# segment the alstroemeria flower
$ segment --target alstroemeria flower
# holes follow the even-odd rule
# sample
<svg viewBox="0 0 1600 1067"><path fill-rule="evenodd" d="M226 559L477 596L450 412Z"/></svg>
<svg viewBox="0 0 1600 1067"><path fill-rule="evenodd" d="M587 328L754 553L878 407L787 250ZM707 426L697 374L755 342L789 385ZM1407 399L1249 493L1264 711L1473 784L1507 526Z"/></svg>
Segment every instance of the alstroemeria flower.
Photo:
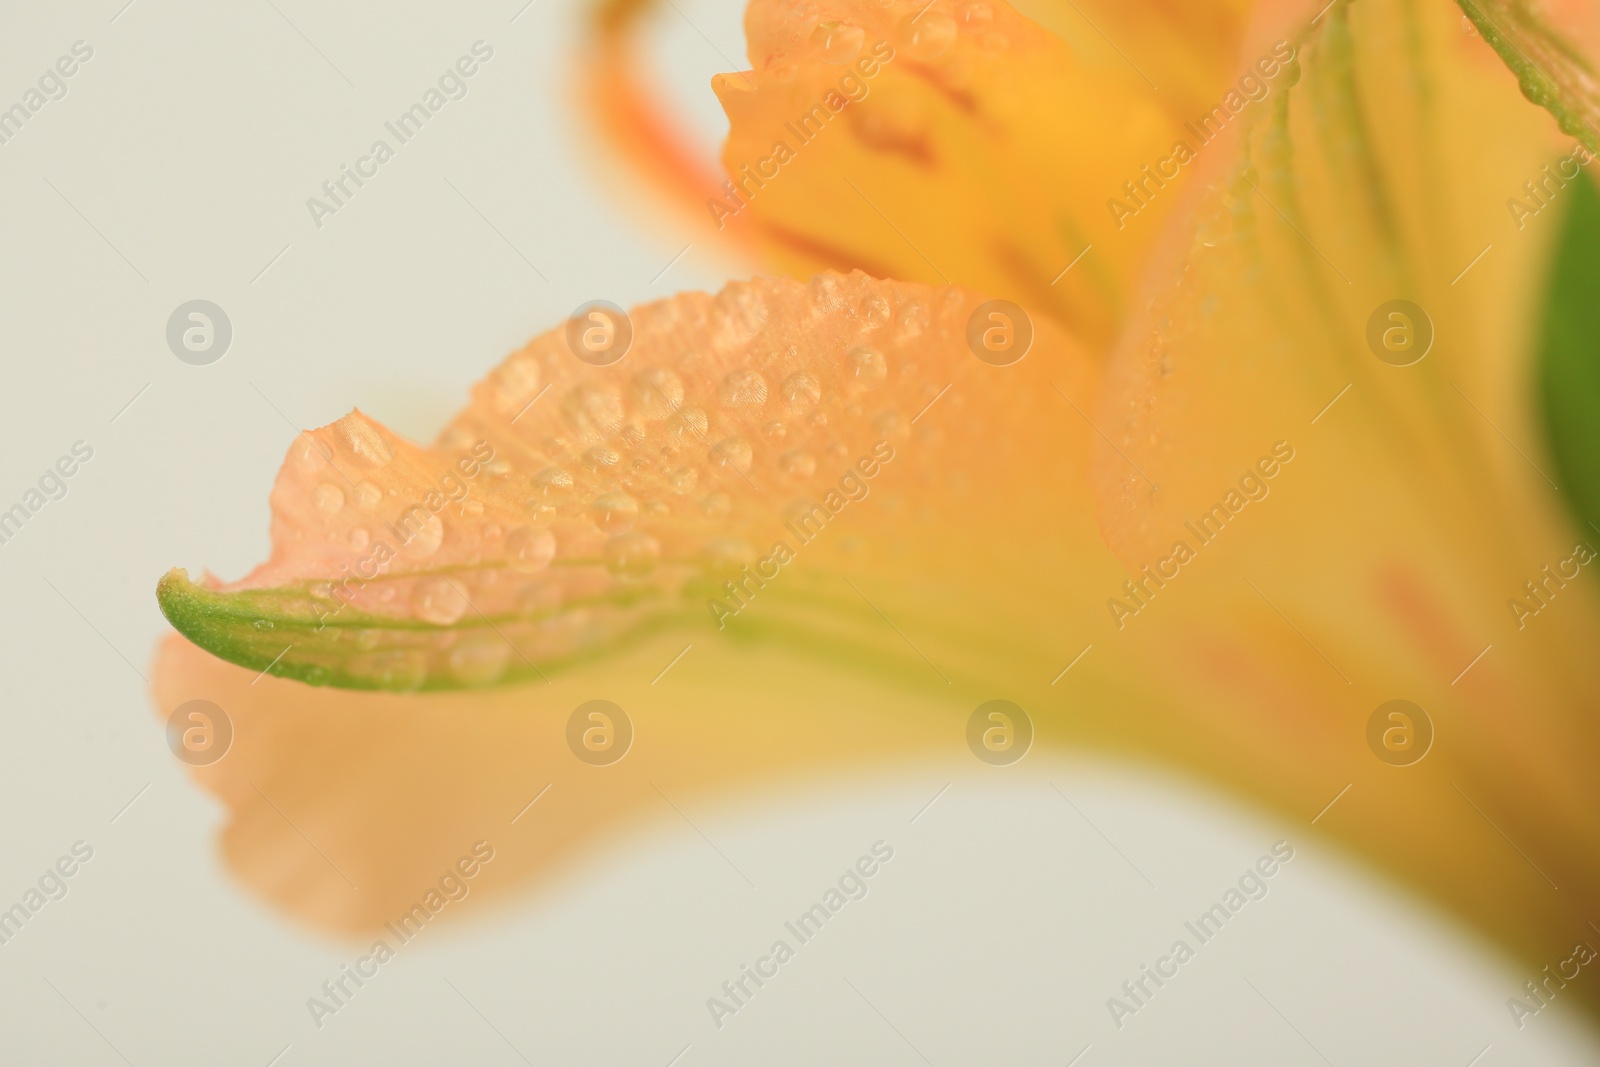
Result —
<svg viewBox="0 0 1600 1067"><path fill-rule="evenodd" d="M431 449L409 444L357 413L297 440L273 492L273 557L238 584L164 579L161 605L181 633L164 650L155 688L163 710L198 696L226 705L239 730L234 754L198 774L235 810L224 848L249 882L312 922L352 930L388 919L478 827L516 810L548 783L558 817L526 823L512 869L529 878L670 791L706 791L847 759L959 745L970 709L999 696L1031 710L1040 743L1114 746L1189 768L1300 819L1350 789L1318 826L1535 962L1582 935L1597 870L1597 608L1578 531L1539 462L1529 367L1555 226L1519 220L1505 203L1572 149L1447 1L1269 5L1228 36L1237 78L1211 53L1186 65L1179 100L1213 90L1228 119L1179 161L1186 121L1133 71L1089 71L1051 34L999 3L755 3L749 16L754 71L717 84L731 115L730 181L767 160L738 209L760 245L798 268L870 266L874 271L739 283L634 309L627 355L603 366L578 359L586 319L541 336L492 372ZM631 709L637 743L599 777L566 749L568 715L597 696ZM1437 735L1421 763L1391 767L1368 749L1369 719L1393 698L1424 707ZM990 296L1028 306L1034 340L1024 359L1003 367L976 354ZM1576 130L1589 118L1575 50L1530 91ZM1431 332L1426 357L1405 367L1368 346L1371 322ZM1503 24L1466 4L1502 47L1544 57L1552 38L1526 19ZM820 131L776 161L775 131L816 105ZM1127 215L1126 188L1163 159L1170 168ZM275 806L340 859L340 871L307 850ZM1373 316L1403 298L1406 319Z"/></svg>

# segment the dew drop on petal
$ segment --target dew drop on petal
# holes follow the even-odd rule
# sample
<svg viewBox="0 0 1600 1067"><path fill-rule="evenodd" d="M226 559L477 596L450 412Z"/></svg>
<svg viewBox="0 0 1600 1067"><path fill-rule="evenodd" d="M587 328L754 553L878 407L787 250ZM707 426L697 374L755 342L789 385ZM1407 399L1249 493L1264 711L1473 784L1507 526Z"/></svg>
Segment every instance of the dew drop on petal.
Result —
<svg viewBox="0 0 1600 1067"><path fill-rule="evenodd" d="M313 494L313 501L316 508L326 514L335 514L343 508L345 501L345 495L343 491L331 483L323 483L318 485Z"/></svg>
<svg viewBox="0 0 1600 1067"><path fill-rule="evenodd" d="M593 504L593 516L596 526L603 532L611 534L624 534L633 527L639 512L639 505L632 496L623 492L605 493L596 498Z"/></svg>
<svg viewBox="0 0 1600 1067"><path fill-rule="evenodd" d="M450 651L447 662L449 672L455 680L469 686L493 684L504 675L511 653L510 646L498 636L466 640Z"/></svg>
<svg viewBox="0 0 1600 1067"><path fill-rule="evenodd" d="M816 469L816 460L810 453L800 449L784 452L779 461L781 469L788 475L798 478L807 478L814 474Z"/></svg>
<svg viewBox="0 0 1600 1067"><path fill-rule="evenodd" d="M643 578L654 570L660 559L660 546L656 539L641 532L631 532L612 538L606 543L604 551L607 568L614 575L624 578Z"/></svg>
<svg viewBox="0 0 1600 1067"><path fill-rule="evenodd" d="M850 351L847 357L847 363L850 375L855 382L865 386L874 386L883 382L888 374L887 363L883 355L876 350L865 346L858 346Z"/></svg>
<svg viewBox="0 0 1600 1067"><path fill-rule="evenodd" d="M700 503L702 513L708 518L717 519L723 518L730 514L732 506L731 498L727 493L715 492L704 497Z"/></svg>
<svg viewBox="0 0 1600 1067"><path fill-rule="evenodd" d="M409 530L409 535L402 538L399 550L402 555L412 559L421 559L429 557L438 551L443 541L444 533L444 525L439 516L431 514L419 522L415 522L412 516L404 517L397 526L403 531Z"/></svg>
<svg viewBox="0 0 1600 1067"><path fill-rule="evenodd" d="M915 59L925 61L936 59L948 52L957 39L958 29L955 20L947 15L926 10L919 14L907 15L900 23L897 32L898 43Z"/></svg>
<svg viewBox="0 0 1600 1067"><path fill-rule="evenodd" d="M888 323L892 315L892 310L888 301L881 296L873 294L863 300L859 310L860 322L863 328L876 329Z"/></svg>
<svg viewBox="0 0 1600 1067"><path fill-rule="evenodd" d="M351 530L349 534L349 542L352 547L359 550L365 548L370 541L370 532L364 527L356 527Z"/></svg>
<svg viewBox="0 0 1600 1067"><path fill-rule="evenodd" d="M460 620L469 607L466 596L453 583L442 577L426 577L417 581L412 589L411 605L415 614L423 620L437 625L448 626Z"/></svg>
<svg viewBox="0 0 1600 1067"><path fill-rule="evenodd" d="M812 44L820 53L825 62L834 65L843 65L851 62L860 54L866 32L860 27L836 21L823 21L816 26L812 35Z"/></svg>
<svg viewBox="0 0 1600 1067"><path fill-rule="evenodd" d="M766 402L768 395L768 386L766 380L757 371L747 369L730 372L722 381L719 394L722 404L732 407L759 407Z"/></svg>
<svg viewBox="0 0 1600 1067"><path fill-rule="evenodd" d="M713 445L708 454L708 461L713 468L720 469L730 468L741 473L749 471L753 461L753 451L748 441L739 436L727 438Z"/></svg>
<svg viewBox="0 0 1600 1067"><path fill-rule="evenodd" d="M989 4L978 0L962 4L957 9L956 18L961 28L969 32L977 33L987 30L992 22L993 14Z"/></svg>
<svg viewBox="0 0 1600 1067"><path fill-rule="evenodd" d="M698 472L695 468L685 467L673 472L669 478L669 485L673 493L680 495L686 495L695 489L698 479Z"/></svg>
<svg viewBox="0 0 1600 1067"><path fill-rule="evenodd" d="M557 543L553 533L547 529L538 529L528 526L520 526L507 533L505 544L508 565L520 572L535 572L546 568L555 555Z"/></svg>
<svg viewBox="0 0 1600 1067"><path fill-rule="evenodd" d="M535 474L532 478L532 483L535 490L545 497L549 497L569 489L573 486L573 479L571 474L562 468L552 466L543 469Z"/></svg>
<svg viewBox="0 0 1600 1067"><path fill-rule="evenodd" d="M351 673L370 679L381 689L397 691L408 691L420 688L427 679L427 657L421 650L396 650L359 657L351 663Z"/></svg>
<svg viewBox="0 0 1600 1067"><path fill-rule="evenodd" d="M632 379L629 391L629 402L647 420L658 421L669 416L681 406L685 394L683 381L678 374L664 368L654 368L641 371Z"/></svg>
<svg viewBox="0 0 1600 1067"><path fill-rule="evenodd" d="M393 453L379 426L363 416L351 415L334 423L332 428L345 448L368 466L376 468L385 466L393 459Z"/></svg>
<svg viewBox="0 0 1600 1067"><path fill-rule="evenodd" d="M804 413L814 408L821 396L821 385L815 378L804 372L795 372L787 377L782 384L781 391L783 399L791 412Z"/></svg>
<svg viewBox="0 0 1600 1067"><path fill-rule="evenodd" d="M371 512L375 510L382 501L382 492L373 482L363 480L355 488L355 500L357 505L362 511Z"/></svg>

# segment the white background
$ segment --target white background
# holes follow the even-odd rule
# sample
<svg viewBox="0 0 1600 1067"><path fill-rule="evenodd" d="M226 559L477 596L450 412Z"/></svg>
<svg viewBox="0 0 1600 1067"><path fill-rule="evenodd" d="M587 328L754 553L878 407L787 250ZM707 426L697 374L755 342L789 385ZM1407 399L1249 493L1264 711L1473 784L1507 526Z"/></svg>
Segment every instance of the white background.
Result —
<svg viewBox="0 0 1600 1067"><path fill-rule="evenodd" d="M79 438L95 456L0 554L4 743L0 750L0 905L15 902L76 839L91 841L97 856L0 954L0 1061L9 1064L625 1063L1034 1064L1571 1064L1595 1062L1600 1043L1557 1006L1517 1032L1504 1005L1526 976L1320 843L1310 824L1277 824L1188 784L1042 752L1002 774L970 762L832 782L825 793L777 791L692 815L759 888L752 889L682 822L650 827L489 921L411 946L320 1031L304 1003L353 952L305 933L229 880L214 851L221 813L167 750L142 677L165 626L154 601L154 580L174 564L235 578L266 555L267 491L296 427L323 425L357 405L405 435L428 440L489 366L588 298L630 303L720 283L732 269L697 246L653 282L696 233L644 226L573 104L581 9L571 0L442 4L430 12L375 3L106 1L11 7L0 41L0 106L10 106L77 39L95 56L0 154L0 507L11 505ZM676 0L654 24L658 76L710 152L724 127L707 79L744 58L738 5L729 0ZM704 1003L877 838L897 849L863 901L852 904L736 1017L716 1029ZM1280 837L1299 849L1263 901L1252 904L1120 1032L1104 1003ZM494 46L494 60L336 216L315 228L304 203L479 38ZM171 309L199 296L225 307L236 334L226 358L209 368L180 364L163 340Z"/></svg>

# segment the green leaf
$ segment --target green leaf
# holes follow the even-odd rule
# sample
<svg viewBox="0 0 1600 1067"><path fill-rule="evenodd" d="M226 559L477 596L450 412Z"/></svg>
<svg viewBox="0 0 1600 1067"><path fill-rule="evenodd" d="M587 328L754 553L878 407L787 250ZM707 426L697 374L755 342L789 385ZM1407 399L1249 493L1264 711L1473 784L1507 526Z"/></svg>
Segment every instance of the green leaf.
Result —
<svg viewBox="0 0 1600 1067"><path fill-rule="evenodd" d="M1563 225L1549 280L1537 358L1550 446L1558 470L1557 479L1577 519L1587 527L1585 531L1600 534L1600 192L1590 180L1579 179L1566 192Z"/></svg>

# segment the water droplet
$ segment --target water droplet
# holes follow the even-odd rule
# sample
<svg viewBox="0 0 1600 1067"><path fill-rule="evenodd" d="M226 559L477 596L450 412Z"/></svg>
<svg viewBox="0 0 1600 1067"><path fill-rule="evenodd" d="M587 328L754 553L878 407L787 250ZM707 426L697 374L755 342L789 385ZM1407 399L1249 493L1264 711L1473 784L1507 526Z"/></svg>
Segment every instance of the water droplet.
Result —
<svg viewBox="0 0 1600 1067"><path fill-rule="evenodd" d="M412 509L394 525L403 535L399 549L402 555L412 559L422 559L432 556L441 546L444 535L444 525L439 516L430 514L419 521L414 515L421 509Z"/></svg>
<svg viewBox="0 0 1600 1067"><path fill-rule="evenodd" d="M926 61L936 59L946 53L955 42L958 31L955 20L947 15L926 10L919 14L908 15L900 22L897 32L899 43L915 60Z"/></svg>
<svg viewBox="0 0 1600 1067"><path fill-rule="evenodd" d="M627 493L615 492L604 494L596 498L593 504L593 516L596 526L603 532L611 534L620 534L625 533L632 528L638 516L639 508L634 498Z"/></svg>
<svg viewBox="0 0 1600 1067"><path fill-rule="evenodd" d="M814 308L819 313L830 314L843 308L845 304L844 288L839 276L829 273L815 275L808 284L808 293Z"/></svg>
<svg viewBox="0 0 1600 1067"><path fill-rule="evenodd" d="M1202 210L1195 227L1196 239L1205 247L1217 247L1226 239L1232 227L1232 217L1226 206L1218 198L1217 202Z"/></svg>
<svg viewBox="0 0 1600 1067"><path fill-rule="evenodd" d="M756 560L757 554L750 544L742 539L732 538L716 538L706 542L702 554L706 569L712 576L721 577L735 573L743 566L752 563Z"/></svg>
<svg viewBox="0 0 1600 1067"><path fill-rule="evenodd" d="M302 433L291 448L291 456L295 464L303 473L316 474L325 474L329 469L331 458L331 448L307 434Z"/></svg>
<svg viewBox="0 0 1600 1067"><path fill-rule="evenodd" d="M753 451L749 443L741 437L734 436L725 439L712 446L708 454L708 462L713 468L722 469L730 468L742 473L750 470L753 460Z"/></svg>
<svg viewBox="0 0 1600 1067"><path fill-rule="evenodd" d="M859 384L870 387L881 383L886 379L888 372L887 363L883 355L876 350L865 346L859 346L848 352L847 363L852 379Z"/></svg>
<svg viewBox="0 0 1600 1067"><path fill-rule="evenodd" d="M378 688L393 691L410 691L420 688L427 679L427 663L425 654L419 650L394 650L356 658L351 664L351 674L371 679Z"/></svg>
<svg viewBox="0 0 1600 1067"><path fill-rule="evenodd" d="M355 487L355 500L358 507L365 512L373 512L382 501L382 492L379 487L369 481L362 481Z"/></svg>
<svg viewBox="0 0 1600 1067"><path fill-rule="evenodd" d="M271 620L260 618L253 621L252 625L255 629L264 631L274 629L274 624Z"/></svg>
<svg viewBox="0 0 1600 1067"><path fill-rule="evenodd" d="M328 600L332 598L332 586L330 582L326 581L314 581L308 587L308 592L314 598L322 600Z"/></svg>
<svg viewBox="0 0 1600 1067"><path fill-rule="evenodd" d="M569 489L573 486L573 479L570 473L558 467L547 467L535 474L531 479L534 489L546 498L550 497Z"/></svg>
<svg viewBox="0 0 1600 1067"><path fill-rule="evenodd" d="M766 424L763 428L763 434L768 441L774 444L782 443L786 436L787 430L784 424L778 421L773 421Z"/></svg>
<svg viewBox="0 0 1600 1067"><path fill-rule="evenodd" d="M863 328L870 329L876 329L888 323L892 315L892 308L886 299L878 295L870 295L862 301L859 311L860 322Z"/></svg>
<svg viewBox="0 0 1600 1067"><path fill-rule="evenodd" d="M817 48L825 62L835 65L843 65L851 62L859 55L864 41L865 32L862 28L835 21L825 21L818 24L814 30L811 38L813 47Z"/></svg>
<svg viewBox="0 0 1600 1067"><path fill-rule="evenodd" d="M496 636L466 640L453 649L448 656L447 664L450 673L454 679L466 685L489 685L499 680L505 672L512 650L505 640Z"/></svg>
<svg viewBox="0 0 1600 1067"><path fill-rule="evenodd" d="M974 2L966 3L959 6L956 13L956 18L962 29L971 32L977 33L988 29L992 22L993 14L989 4L976 0Z"/></svg>
<svg viewBox="0 0 1600 1067"><path fill-rule="evenodd" d="M686 436L703 437L709 425L709 420L705 413L697 408L687 408L677 413L669 422L669 432L679 437Z"/></svg>
<svg viewBox="0 0 1600 1067"><path fill-rule="evenodd" d="M909 437L910 428L908 422L896 411L886 411L877 415L873 421L874 433L882 440L904 440Z"/></svg>
<svg viewBox="0 0 1600 1067"><path fill-rule="evenodd" d="M694 468L685 467L674 471L669 478L669 485L673 493L679 495L686 495L694 490L698 480L698 471Z"/></svg>
<svg viewBox="0 0 1600 1067"><path fill-rule="evenodd" d="M335 422L331 427L341 444L356 457L370 467L381 467L392 461L393 453L379 426L358 412L354 412Z"/></svg>
<svg viewBox="0 0 1600 1067"><path fill-rule="evenodd" d="M535 527L546 527L550 525L556 516L556 508L546 503L535 501L529 504L527 508L527 515L530 524Z"/></svg>
<svg viewBox="0 0 1600 1067"><path fill-rule="evenodd" d="M927 305L919 301L913 301L901 309L896 339L903 344L918 338L926 331L930 324L930 315Z"/></svg>
<svg viewBox="0 0 1600 1067"><path fill-rule="evenodd" d="M631 532L610 539L605 546L604 553L607 566L611 573L622 578L643 578L654 570L660 559L660 546L656 539L641 532Z"/></svg>
<svg viewBox="0 0 1600 1067"><path fill-rule="evenodd" d="M681 378L671 370L659 368L640 371L632 381L629 393L630 404L645 418L654 421L664 419L680 408L684 398L684 386Z"/></svg>
<svg viewBox="0 0 1600 1067"><path fill-rule="evenodd" d="M721 492L714 492L704 497L700 503L702 513L708 518L717 519L725 518L731 512L732 504L731 498L728 494Z"/></svg>
<svg viewBox="0 0 1600 1067"><path fill-rule="evenodd" d="M460 620L469 607L466 596L450 581L442 577L426 577L417 581L412 589L411 606L416 615L425 621L443 626L448 626Z"/></svg>
<svg viewBox="0 0 1600 1067"><path fill-rule="evenodd" d="M327 514L335 514L343 508L345 501L345 495L338 487L329 483L323 483L318 485L313 494L313 501L316 508L320 511Z"/></svg>
<svg viewBox="0 0 1600 1067"><path fill-rule="evenodd" d="M810 411L819 401L821 394L821 387L818 381L809 374L802 372L795 372L787 377L782 384L781 391L784 402L792 412L801 413Z"/></svg>
<svg viewBox="0 0 1600 1067"><path fill-rule="evenodd" d="M516 594L516 610L522 615L548 615L558 610L562 602L561 586L553 581L524 584Z"/></svg>
<svg viewBox="0 0 1600 1067"><path fill-rule="evenodd" d="M729 373L723 379L719 395L723 404L735 407L759 407L767 401L768 387L766 380L754 370L744 369Z"/></svg>
<svg viewBox="0 0 1600 1067"><path fill-rule="evenodd" d="M352 547L359 550L365 548L368 544L370 540L370 533L365 527L356 527L351 530L349 536L349 542Z"/></svg>
<svg viewBox="0 0 1600 1067"><path fill-rule="evenodd" d="M489 541L498 540L504 532L498 524L494 523L489 523L482 527L481 533L484 540Z"/></svg>
<svg viewBox="0 0 1600 1067"><path fill-rule="evenodd" d="M814 457L806 451L799 449L794 449L784 453L780 458L780 468L788 475L798 478L808 478L816 472L816 462Z"/></svg>
<svg viewBox="0 0 1600 1067"><path fill-rule="evenodd" d="M584 439L591 441L604 439L618 430L624 421L624 407L620 396L610 390L590 385L579 385L572 388L563 399L561 409L567 424Z"/></svg>
<svg viewBox="0 0 1600 1067"><path fill-rule="evenodd" d="M585 467L591 474L599 474L609 470L617 465L622 457L616 451L601 447L595 447L585 451L582 458Z"/></svg>
<svg viewBox="0 0 1600 1067"><path fill-rule="evenodd" d="M542 376L540 365L535 358L525 356L509 358L493 375L497 411L514 417L520 414L539 392Z"/></svg>
<svg viewBox="0 0 1600 1067"><path fill-rule="evenodd" d="M545 568L554 557L557 547L556 540L551 530L520 526L507 533L505 544L508 564L514 569L523 572L536 572Z"/></svg>

